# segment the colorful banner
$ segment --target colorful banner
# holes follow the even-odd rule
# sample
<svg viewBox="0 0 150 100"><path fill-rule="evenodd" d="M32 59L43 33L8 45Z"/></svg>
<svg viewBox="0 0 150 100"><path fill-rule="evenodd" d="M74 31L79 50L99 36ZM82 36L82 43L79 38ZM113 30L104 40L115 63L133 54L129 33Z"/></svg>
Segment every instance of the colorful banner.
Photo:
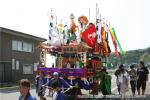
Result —
<svg viewBox="0 0 150 100"><path fill-rule="evenodd" d="M86 72L86 70L85 69L75 68L76 69L70 68L44 68L40 67L40 70L44 71L45 74L48 74L53 75L54 72L58 72L63 76L77 76L81 77L85 76Z"/></svg>
<svg viewBox="0 0 150 100"><path fill-rule="evenodd" d="M117 44L115 40L114 36L111 30L110 29L110 33L112 40L115 50L115 56L117 57L119 54L117 48Z"/></svg>
<svg viewBox="0 0 150 100"><path fill-rule="evenodd" d="M124 53L120 44L117 38L114 28L111 28L110 31L112 35L114 38L114 39L118 46L120 50L120 52L123 56L124 54Z"/></svg>
<svg viewBox="0 0 150 100"><path fill-rule="evenodd" d="M103 54L105 57L109 56L108 45L107 47L106 36L106 32L104 27L102 27L101 32L101 37L103 49Z"/></svg>

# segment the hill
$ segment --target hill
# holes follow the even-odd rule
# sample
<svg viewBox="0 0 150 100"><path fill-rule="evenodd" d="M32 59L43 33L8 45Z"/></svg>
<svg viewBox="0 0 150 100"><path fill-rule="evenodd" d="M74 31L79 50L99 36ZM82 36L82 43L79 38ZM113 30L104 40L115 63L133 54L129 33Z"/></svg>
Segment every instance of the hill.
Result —
<svg viewBox="0 0 150 100"><path fill-rule="evenodd" d="M146 63L144 64L150 64L150 47L144 49L132 50L126 51L125 55L123 56L120 55L117 57L114 56L114 52L113 54L112 52L108 58L108 64L112 63L115 67L117 64L123 63L121 64L126 64L139 63L140 60L142 60Z"/></svg>

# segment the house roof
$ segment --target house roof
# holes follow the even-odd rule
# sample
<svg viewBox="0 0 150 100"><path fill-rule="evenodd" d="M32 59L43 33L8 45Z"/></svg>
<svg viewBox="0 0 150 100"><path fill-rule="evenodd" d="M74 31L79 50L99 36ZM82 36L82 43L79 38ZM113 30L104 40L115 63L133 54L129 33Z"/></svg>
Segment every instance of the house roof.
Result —
<svg viewBox="0 0 150 100"><path fill-rule="evenodd" d="M6 28L0 27L0 32L2 32L13 35L22 37L30 39L35 40L42 42L45 42L46 40L46 39L39 37L28 34L21 32L20 32Z"/></svg>

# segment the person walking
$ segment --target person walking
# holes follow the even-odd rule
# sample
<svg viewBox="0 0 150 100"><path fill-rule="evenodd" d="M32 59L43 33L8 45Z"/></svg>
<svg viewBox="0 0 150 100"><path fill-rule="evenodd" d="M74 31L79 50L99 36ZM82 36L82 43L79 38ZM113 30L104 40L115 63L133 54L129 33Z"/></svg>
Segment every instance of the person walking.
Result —
<svg viewBox="0 0 150 100"><path fill-rule="evenodd" d="M47 79L44 75L44 73L45 72L41 71L39 72L39 76L36 77L36 92L40 98L40 100L44 100L45 90L45 84L47 83Z"/></svg>
<svg viewBox="0 0 150 100"><path fill-rule="evenodd" d="M120 85L119 80L120 68L119 68L115 71L116 81L117 87L119 95L120 95Z"/></svg>
<svg viewBox="0 0 150 100"><path fill-rule="evenodd" d="M20 95L18 100L38 100L33 96L31 95L30 90L30 81L27 79L21 79L19 83L19 90L21 95Z"/></svg>
<svg viewBox="0 0 150 100"><path fill-rule="evenodd" d="M130 81L130 82L132 93L133 97L135 95L136 87L137 76L137 72L134 68L134 65L131 65L130 68L132 70L129 71Z"/></svg>
<svg viewBox="0 0 150 100"><path fill-rule="evenodd" d="M142 88L142 95L146 94L145 93L146 85L146 81L148 81L148 76L149 72L147 68L147 66L146 68L143 61L140 61L140 66L137 70L137 87L138 95L140 95L140 88Z"/></svg>
<svg viewBox="0 0 150 100"><path fill-rule="evenodd" d="M129 89L129 85L128 87L129 81L129 75L127 71L122 64L121 66L120 64L119 69L119 74L117 75L119 84L120 84L120 93L123 99L124 97L125 99L126 93Z"/></svg>

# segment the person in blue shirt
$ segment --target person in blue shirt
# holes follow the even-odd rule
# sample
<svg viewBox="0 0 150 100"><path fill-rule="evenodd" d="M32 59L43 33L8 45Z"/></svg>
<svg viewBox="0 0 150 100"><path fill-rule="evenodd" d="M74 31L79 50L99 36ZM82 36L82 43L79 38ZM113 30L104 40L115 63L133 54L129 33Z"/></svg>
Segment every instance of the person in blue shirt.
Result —
<svg viewBox="0 0 150 100"><path fill-rule="evenodd" d="M67 99L61 88L61 85L60 85L58 80L54 80L52 84L52 88L54 89L53 100L67 100Z"/></svg>
<svg viewBox="0 0 150 100"><path fill-rule="evenodd" d="M40 71L39 76L36 77L36 92L40 98L40 100L43 100L44 99L45 91L45 87L44 86L47 82L47 78L45 76L44 71Z"/></svg>
<svg viewBox="0 0 150 100"><path fill-rule="evenodd" d="M53 77L50 82L52 85L54 81L58 81L60 85L60 86L62 89L67 88L72 88L72 86L66 81L61 77L60 76L58 72L54 72L53 75Z"/></svg>
<svg viewBox="0 0 150 100"><path fill-rule="evenodd" d="M19 85L19 90L21 95L20 95L18 100L37 100L35 97L30 94L30 83L28 79L21 79Z"/></svg>

